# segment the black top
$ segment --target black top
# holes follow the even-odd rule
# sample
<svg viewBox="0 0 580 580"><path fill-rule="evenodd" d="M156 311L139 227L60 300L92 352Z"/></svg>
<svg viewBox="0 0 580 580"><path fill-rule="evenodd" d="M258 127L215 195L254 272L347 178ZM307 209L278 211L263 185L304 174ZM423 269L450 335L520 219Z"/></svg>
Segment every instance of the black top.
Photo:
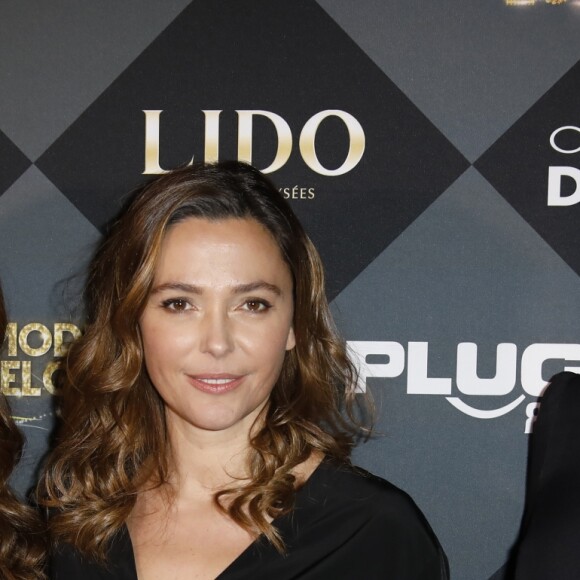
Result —
<svg viewBox="0 0 580 580"><path fill-rule="evenodd" d="M554 377L542 397L538 417L535 423L530 443L526 506L519 542L515 550L516 571L514 576L518 580L542 580L546 579L569 580L579 580L580 574L580 375L564 371Z"/></svg>
<svg viewBox="0 0 580 580"><path fill-rule="evenodd" d="M287 549L286 556L280 555L263 537L256 540L218 576L218 580L243 580L338 579L446 580L448 576L447 560L434 534L421 512L409 496L388 482L361 469L340 465L330 461L323 461L297 493L294 511L274 521L281 533ZM51 578L61 580L136 580L137 576L131 542L126 527L110 547L108 569L82 559L71 547L63 547L52 559Z"/></svg>

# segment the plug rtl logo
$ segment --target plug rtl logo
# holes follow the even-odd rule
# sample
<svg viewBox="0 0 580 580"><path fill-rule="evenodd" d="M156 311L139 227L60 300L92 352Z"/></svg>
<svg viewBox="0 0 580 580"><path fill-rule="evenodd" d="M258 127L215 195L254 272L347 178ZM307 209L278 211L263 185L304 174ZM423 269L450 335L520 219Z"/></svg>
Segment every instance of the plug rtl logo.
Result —
<svg viewBox="0 0 580 580"><path fill-rule="evenodd" d="M358 390L365 392L367 379L373 377L395 378L401 376L406 366L407 390L408 395L444 395L449 403L465 414L480 419L490 419L505 415L517 407L529 396L538 398L547 384L542 374L544 363L550 360L573 362L575 366L563 366L562 370L580 372L580 344L563 344L535 343L526 347L519 358L520 381L523 392L516 394L510 402L494 409L479 409L465 402L469 396L505 396L513 392L516 386L518 366L518 347L512 343L499 343L496 349L496 371L493 377L483 378L478 375L478 345L471 342L460 342L457 347L455 383L460 396L453 396L453 378L429 376L429 342L408 342L406 350L402 343L390 341L348 341L349 352L359 374ZM529 434L538 402L530 402L526 408L526 422L524 431ZM378 363L368 363L366 357L386 357L389 361Z"/></svg>

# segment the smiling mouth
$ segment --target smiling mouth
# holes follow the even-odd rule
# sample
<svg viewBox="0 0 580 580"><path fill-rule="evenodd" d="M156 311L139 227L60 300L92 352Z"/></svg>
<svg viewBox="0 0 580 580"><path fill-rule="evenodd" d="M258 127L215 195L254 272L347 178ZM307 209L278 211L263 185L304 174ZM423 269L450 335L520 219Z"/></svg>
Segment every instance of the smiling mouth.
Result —
<svg viewBox="0 0 580 580"><path fill-rule="evenodd" d="M243 380L244 376L236 376L232 375L220 376L188 375L188 378L191 384L197 389L205 393L216 394L226 393L235 389L240 385Z"/></svg>

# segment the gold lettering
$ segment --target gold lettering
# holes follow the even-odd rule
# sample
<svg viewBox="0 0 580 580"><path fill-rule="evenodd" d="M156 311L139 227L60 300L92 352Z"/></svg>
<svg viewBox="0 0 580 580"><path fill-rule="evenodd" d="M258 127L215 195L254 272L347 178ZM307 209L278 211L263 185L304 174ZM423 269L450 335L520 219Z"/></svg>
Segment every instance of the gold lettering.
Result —
<svg viewBox="0 0 580 580"><path fill-rule="evenodd" d="M9 385L16 382L16 376L10 371L20 369L20 361L11 361L3 360L0 364L0 389L3 394L9 396L21 396L21 389L17 387L10 387Z"/></svg>
<svg viewBox="0 0 580 580"><path fill-rule="evenodd" d="M331 176L336 176L344 174L352 170L359 162L363 155L365 148L365 136L363 128L355 117L345 111L337 110L326 110L316 114L307 121L302 130L299 141L299 146L301 154L306 164L314 171L322 175ZM341 166L334 170L325 168L319 161L316 153L315 144L316 133L321 122L329 116L335 116L339 118L343 121L347 128L349 136L349 150L346 158Z"/></svg>
<svg viewBox="0 0 580 580"><path fill-rule="evenodd" d="M267 168L260 170L264 173L271 173L281 168L288 160L290 156L292 148L292 135L291 130L287 122L280 116L272 112L260 110L237 110L238 118L238 160L252 163L252 149L253 117L256 115L264 116L272 122L276 131L278 143L276 154L274 160Z"/></svg>
<svg viewBox="0 0 580 580"><path fill-rule="evenodd" d="M219 118L222 111L220 110L204 110L203 112L205 116L205 143L204 158L207 163L219 161Z"/></svg>
<svg viewBox="0 0 580 580"><path fill-rule="evenodd" d="M32 387L31 382L32 377L31 366L31 361L22 361L22 394L25 396L41 396L41 389L39 388Z"/></svg>
<svg viewBox="0 0 580 580"><path fill-rule="evenodd" d="M52 336L48 328L42 324L38 323L30 323L22 328L19 334L19 344L22 351L29 356L37 357L46 354L51 347L52 343ZM35 348L30 346L28 343L28 337L33 332L38 332L42 341L41 346Z"/></svg>
<svg viewBox="0 0 580 580"><path fill-rule="evenodd" d="M163 110L142 110L145 114L145 167L143 173L144 175L153 174L162 174L168 171L161 168L159 159L160 149L159 139L160 135L160 116ZM189 164L193 161L193 156L191 161Z"/></svg>
<svg viewBox="0 0 580 580"><path fill-rule="evenodd" d="M81 336L81 331L77 326L71 323L55 323L54 328L54 356L61 357L65 355L68 349L70 342L65 342L63 334L67 333L72 335L72 340L75 340Z"/></svg>
<svg viewBox="0 0 580 580"><path fill-rule="evenodd" d="M6 334L6 338L8 345L8 356L13 357L17 356L17 324L13 322L9 322L7 326Z"/></svg>
<svg viewBox="0 0 580 580"><path fill-rule="evenodd" d="M52 379L55 372L59 369L60 365L59 361L51 361L45 368L43 375L43 384L45 388L50 394L54 395L58 395L59 393Z"/></svg>

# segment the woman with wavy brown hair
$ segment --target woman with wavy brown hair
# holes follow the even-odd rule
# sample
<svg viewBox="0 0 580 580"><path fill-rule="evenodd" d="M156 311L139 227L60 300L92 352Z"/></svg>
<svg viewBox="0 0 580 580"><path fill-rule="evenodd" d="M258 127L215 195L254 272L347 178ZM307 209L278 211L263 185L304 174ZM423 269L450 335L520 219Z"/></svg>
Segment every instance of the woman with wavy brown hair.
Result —
<svg viewBox="0 0 580 580"><path fill-rule="evenodd" d="M360 429L353 420L355 376L342 341L338 338L325 297L323 270L318 254L286 201L260 172L243 163L196 164L163 175L138 194L115 225L93 261L88 284L89 319L85 334L69 349L62 388L62 428L39 488L39 500L49 508L53 542L52 577L60 579L241 578L446 578L446 560L425 519L409 497L385 481L350 466L349 455Z"/></svg>
<svg viewBox="0 0 580 580"><path fill-rule="evenodd" d="M23 438L15 424L8 404L4 396L0 394L0 577L5 580L35 580L44 578L43 567L45 550L40 520L33 508L25 505L17 499L8 484L9 478L21 455L23 444ZM0 288L0 348L4 342L7 323L7 316L1 286Z"/></svg>

